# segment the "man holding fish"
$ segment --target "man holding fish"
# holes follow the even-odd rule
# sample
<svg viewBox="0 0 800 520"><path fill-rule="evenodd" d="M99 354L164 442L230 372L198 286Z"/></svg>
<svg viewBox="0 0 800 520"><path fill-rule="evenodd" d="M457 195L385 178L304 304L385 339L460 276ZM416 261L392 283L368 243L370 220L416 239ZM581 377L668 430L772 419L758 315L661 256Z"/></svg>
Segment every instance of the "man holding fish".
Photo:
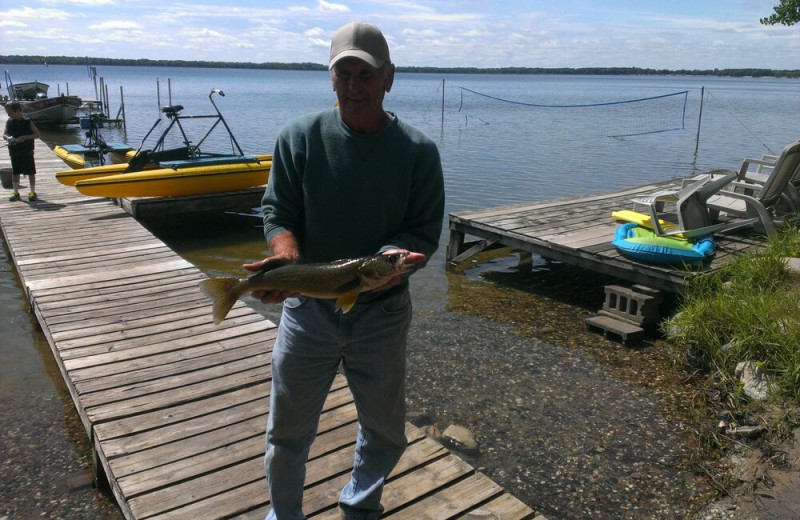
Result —
<svg viewBox="0 0 800 520"><path fill-rule="evenodd" d="M384 482L404 451L406 341L412 314L407 273L423 265L438 247L444 211L444 189L440 156L434 141L383 108L384 95L391 90L395 71L383 33L373 25L356 22L340 27L332 37L329 67L338 107L292 121L283 128L276 142L270 179L263 199L264 231L273 256L244 267L254 272L285 264L326 264L340 274L345 263L350 270L335 290L315 295L314 290L288 284L253 286L253 294L263 302L285 302L273 353L271 403L267 429L266 469L272 508L266 520L301 520L306 459L315 436L322 407L340 364L346 377L358 411L359 425L353 471L339 498L342 517L348 520L377 520L382 512L381 498Z"/></svg>

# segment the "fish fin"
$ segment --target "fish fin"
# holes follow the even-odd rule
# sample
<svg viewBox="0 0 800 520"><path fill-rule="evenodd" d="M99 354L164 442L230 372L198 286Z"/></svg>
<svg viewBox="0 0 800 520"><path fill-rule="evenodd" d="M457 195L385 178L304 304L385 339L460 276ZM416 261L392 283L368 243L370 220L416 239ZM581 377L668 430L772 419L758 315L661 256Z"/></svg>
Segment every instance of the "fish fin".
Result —
<svg viewBox="0 0 800 520"><path fill-rule="evenodd" d="M215 324L221 323L225 318L230 310L238 299L238 295L233 289L239 282L238 278L226 277L224 278L211 278L201 281L199 285L204 294L212 300L212 316Z"/></svg>
<svg viewBox="0 0 800 520"><path fill-rule="evenodd" d="M335 310L341 310L343 314L345 314L350 311L356 302L359 294L358 290L342 294L336 301Z"/></svg>

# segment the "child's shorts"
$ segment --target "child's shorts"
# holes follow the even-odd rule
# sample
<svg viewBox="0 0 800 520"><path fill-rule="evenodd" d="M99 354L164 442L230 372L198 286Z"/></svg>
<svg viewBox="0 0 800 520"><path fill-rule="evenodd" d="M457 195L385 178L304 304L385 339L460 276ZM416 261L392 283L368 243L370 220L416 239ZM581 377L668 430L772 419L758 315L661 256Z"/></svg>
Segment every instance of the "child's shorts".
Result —
<svg viewBox="0 0 800 520"><path fill-rule="evenodd" d="M33 154L28 155L16 156L10 156L11 161L12 171L14 175L36 175L36 168Z"/></svg>

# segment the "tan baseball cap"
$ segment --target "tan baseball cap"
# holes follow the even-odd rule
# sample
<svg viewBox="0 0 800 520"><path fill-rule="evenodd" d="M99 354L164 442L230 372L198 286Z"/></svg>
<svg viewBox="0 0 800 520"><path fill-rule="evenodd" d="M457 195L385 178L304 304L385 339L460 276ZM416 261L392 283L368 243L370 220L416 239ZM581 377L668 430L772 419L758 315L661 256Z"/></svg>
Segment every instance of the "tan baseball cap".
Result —
<svg viewBox="0 0 800 520"><path fill-rule="evenodd" d="M352 22L340 28L334 34L331 42L329 70L340 60L347 57L353 57L363 60L373 67L379 68L386 63L390 63L390 57L388 45L379 28L374 25L358 22Z"/></svg>

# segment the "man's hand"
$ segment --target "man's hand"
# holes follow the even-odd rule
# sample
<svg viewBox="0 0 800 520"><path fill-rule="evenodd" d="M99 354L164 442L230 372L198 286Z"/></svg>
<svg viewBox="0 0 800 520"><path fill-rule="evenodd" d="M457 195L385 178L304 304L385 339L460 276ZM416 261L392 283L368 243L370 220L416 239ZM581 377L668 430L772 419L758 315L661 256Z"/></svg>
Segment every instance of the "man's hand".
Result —
<svg viewBox="0 0 800 520"><path fill-rule="evenodd" d="M425 254L417 252L413 252L403 249L391 249L380 253L383 255L389 255L399 253L408 253L403 264L423 264L427 259ZM376 291L383 291L399 285L410 273L402 273L392 278L385 284L374 289ZM413 273L413 268L411 270Z"/></svg>
<svg viewBox="0 0 800 520"><path fill-rule="evenodd" d="M285 232L277 235L270 240L270 248L274 254L259 261L248 264L244 264L243 268L249 271L256 272L273 268L270 264L282 265L288 263L295 263L299 262L299 247L296 239L292 232ZM252 291L250 295L264 303L279 303L290 297L296 296L300 293L285 291Z"/></svg>
<svg viewBox="0 0 800 520"><path fill-rule="evenodd" d="M300 294L288 291L280 291L276 290L270 291L260 290L258 291L252 291L250 295L264 303L281 303L287 298ZM247 270L253 272L258 272L270 268L269 264L274 263L284 265L287 263L287 258L282 256L271 256L255 262L243 265L242 267Z"/></svg>

